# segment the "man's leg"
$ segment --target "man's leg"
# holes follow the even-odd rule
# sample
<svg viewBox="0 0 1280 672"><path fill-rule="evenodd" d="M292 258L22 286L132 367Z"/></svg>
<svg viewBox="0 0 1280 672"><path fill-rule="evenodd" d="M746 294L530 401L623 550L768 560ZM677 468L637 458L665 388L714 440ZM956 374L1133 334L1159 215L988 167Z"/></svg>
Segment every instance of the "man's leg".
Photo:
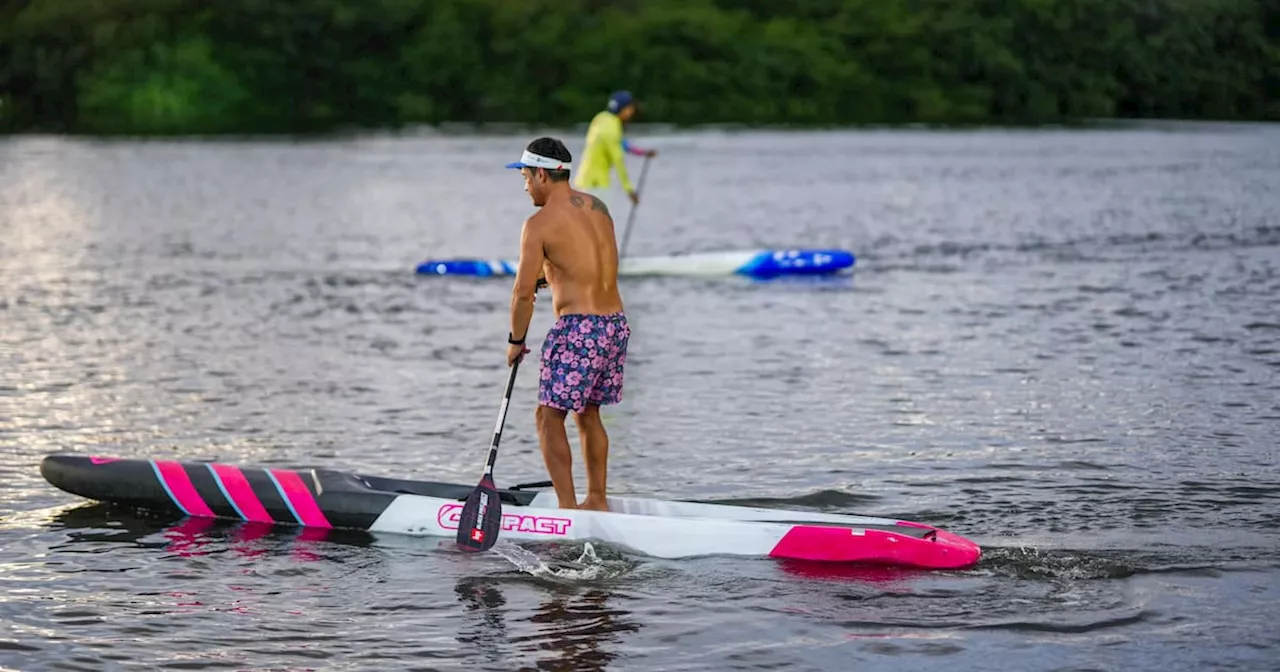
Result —
<svg viewBox="0 0 1280 672"><path fill-rule="evenodd" d="M600 369L594 372L586 398L587 406L574 416L578 425L588 480L588 492L581 508L608 510L607 491L607 465L609 446L609 439L599 412L601 404L620 404L627 342L630 332L624 316L620 314L613 316L601 316L593 326L591 337L595 339L597 347L605 351L604 361Z"/></svg>
<svg viewBox="0 0 1280 672"><path fill-rule="evenodd" d="M608 510L606 485L609 439L599 413L599 405L588 404L583 412L575 414L580 435L580 439L588 481L587 495L581 508L604 511Z"/></svg>
<svg viewBox="0 0 1280 672"><path fill-rule="evenodd" d="M550 476L561 508L577 508L576 494L573 481L571 452L564 424L566 412L547 406L539 405L536 410L536 424L545 465Z"/></svg>

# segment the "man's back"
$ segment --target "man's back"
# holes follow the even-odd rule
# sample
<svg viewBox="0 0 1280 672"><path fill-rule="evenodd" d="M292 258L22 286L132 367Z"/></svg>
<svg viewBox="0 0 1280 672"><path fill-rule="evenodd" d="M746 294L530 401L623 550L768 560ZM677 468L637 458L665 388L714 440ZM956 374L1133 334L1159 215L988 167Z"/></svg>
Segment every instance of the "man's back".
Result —
<svg viewBox="0 0 1280 672"><path fill-rule="evenodd" d="M618 255L613 221L604 203L595 196L571 190L568 197L549 203L535 216L542 231L545 259L545 274L553 296L553 304L557 316L570 313L604 315L621 312L623 307L617 285Z"/></svg>

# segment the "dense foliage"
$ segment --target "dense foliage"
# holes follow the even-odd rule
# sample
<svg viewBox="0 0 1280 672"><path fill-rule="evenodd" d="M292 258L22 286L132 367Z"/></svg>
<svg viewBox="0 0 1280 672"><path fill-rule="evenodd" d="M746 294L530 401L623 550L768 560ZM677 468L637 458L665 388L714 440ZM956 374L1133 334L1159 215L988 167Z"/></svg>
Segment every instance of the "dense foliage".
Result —
<svg viewBox="0 0 1280 672"><path fill-rule="evenodd" d="M289 0L6 0L0 4L0 129L114 133L306 132L345 126L392 126L411 123L513 121L560 125L588 120L614 88L630 88L643 98L643 120L681 124L1040 123L1102 117L1280 120L1280 0Z"/></svg>

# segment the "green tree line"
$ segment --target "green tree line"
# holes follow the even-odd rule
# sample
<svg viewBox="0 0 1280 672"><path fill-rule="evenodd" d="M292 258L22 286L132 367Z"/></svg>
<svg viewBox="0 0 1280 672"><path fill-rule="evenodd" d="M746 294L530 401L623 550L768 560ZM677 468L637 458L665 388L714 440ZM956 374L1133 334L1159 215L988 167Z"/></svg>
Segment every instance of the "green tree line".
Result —
<svg viewBox="0 0 1280 672"><path fill-rule="evenodd" d="M525 122L560 126L587 121L614 89L629 88L642 98L643 120L679 124L721 123L827 125L914 123L1057 123L1090 118L1150 118L1280 120L1280 0L289 0L0 0L0 131L155 134L289 132L447 122Z"/></svg>

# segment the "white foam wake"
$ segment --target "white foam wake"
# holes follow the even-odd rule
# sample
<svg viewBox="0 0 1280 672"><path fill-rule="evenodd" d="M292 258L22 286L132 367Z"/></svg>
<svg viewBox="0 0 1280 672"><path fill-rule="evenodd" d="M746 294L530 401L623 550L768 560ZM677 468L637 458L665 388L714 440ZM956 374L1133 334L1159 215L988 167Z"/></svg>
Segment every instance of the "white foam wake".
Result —
<svg viewBox="0 0 1280 672"><path fill-rule="evenodd" d="M510 562L519 570L537 577L551 577L570 580L593 580L599 578L610 566L597 555L591 542L586 542L579 558L575 561L552 560L549 564L535 553L512 542L501 539L491 550Z"/></svg>

